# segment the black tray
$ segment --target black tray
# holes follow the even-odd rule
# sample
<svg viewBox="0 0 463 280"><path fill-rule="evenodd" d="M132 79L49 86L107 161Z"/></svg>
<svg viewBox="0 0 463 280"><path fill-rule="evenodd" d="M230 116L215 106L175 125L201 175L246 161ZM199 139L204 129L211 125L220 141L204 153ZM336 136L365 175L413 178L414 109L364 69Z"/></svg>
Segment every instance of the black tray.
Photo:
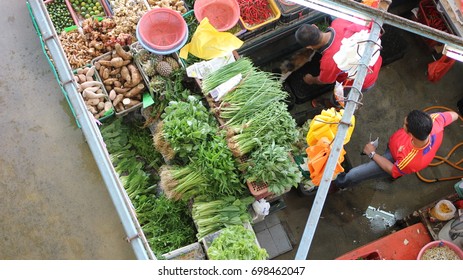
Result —
<svg viewBox="0 0 463 280"><path fill-rule="evenodd" d="M295 96L295 103L298 104L304 103L308 101L318 97L334 89L334 84L322 85L309 85L304 82L303 79L304 76L309 73L315 76L319 76L319 71L321 54L316 53L311 61L307 63L302 67L290 75L284 82Z"/></svg>

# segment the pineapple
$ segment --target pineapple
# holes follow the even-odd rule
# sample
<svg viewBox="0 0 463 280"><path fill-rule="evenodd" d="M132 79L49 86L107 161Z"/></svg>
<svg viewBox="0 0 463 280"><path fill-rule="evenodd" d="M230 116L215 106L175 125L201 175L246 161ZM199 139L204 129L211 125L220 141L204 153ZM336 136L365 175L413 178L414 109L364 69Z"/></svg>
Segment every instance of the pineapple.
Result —
<svg viewBox="0 0 463 280"><path fill-rule="evenodd" d="M164 61L166 61L170 65L173 70L176 70L180 68L179 64L174 58L170 57L165 57Z"/></svg>
<svg viewBox="0 0 463 280"><path fill-rule="evenodd" d="M143 70L148 77L151 77L155 75L156 73L155 66L154 68L154 63L150 60L148 60L143 66Z"/></svg>
<svg viewBox="0 0 463 280"><path fill-rule="evenodd" d="M156 70L159 74L160 75L164 77L168 77L172 74L173 70L171 66L168 62L164 61L159 61L156 66Z"/></svg>
<svg viewBox="0 0 463 280"><path fill-rule="evenodd" d="M166 87L165 85L165 81L162 77L158 75L154 75L151 79L149 85L149 87L153 89L154 92L156 92L160 93L164 91Z"/></svg>
<svg viewBox="0 0 463 280"><path fill-rule="evenodd" d="M139 59L142 64L147 63L145 62L149 61L151 54L147 50L143 49L139 51L138 55Z"/></svg>

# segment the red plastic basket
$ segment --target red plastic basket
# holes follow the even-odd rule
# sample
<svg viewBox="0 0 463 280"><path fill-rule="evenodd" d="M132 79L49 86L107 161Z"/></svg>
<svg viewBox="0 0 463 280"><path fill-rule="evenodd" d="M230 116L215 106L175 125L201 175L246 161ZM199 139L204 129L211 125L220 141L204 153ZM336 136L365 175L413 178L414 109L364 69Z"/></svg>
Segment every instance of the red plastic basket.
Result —
<svg viewBox="0 0 463 280"><path fill-rule="evenodd" d="M175 48L179 46L187 35L187 24L181 14L169 8L154 8L144 14L139 21L138 26L138 31L143 43L156 50L167 51Z"/></svg>
<svg viewBox="0 0 463 280"><path fill-rule="evenodd" d="M206 16L213 27L214 26L218 31L226 31L234 27L237 23L239 19L240 14L240 10L238 4L236 0L196 0L194 4L194 13L196 18L200 23Z"/></svg>

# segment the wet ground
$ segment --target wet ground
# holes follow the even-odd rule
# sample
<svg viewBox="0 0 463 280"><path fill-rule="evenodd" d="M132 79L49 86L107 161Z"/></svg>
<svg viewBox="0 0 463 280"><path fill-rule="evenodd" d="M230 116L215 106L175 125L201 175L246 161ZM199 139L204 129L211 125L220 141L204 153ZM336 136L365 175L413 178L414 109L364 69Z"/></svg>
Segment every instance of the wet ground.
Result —
<svg viewBox="0 0 463 280"><path fill-rule="evenodd" d="M124 231L81 130L77 127L71 112L50 69L32 25L25 2L9 0L7 9L1 9L1 23L4 28L0 50L6 58L0 76L0 131L0 194L3 213L0 219L0 259L135 259L130 245L124 241ZM413 109L422 109L432 106L445 106L456 110L456 103L462 97L463 87L461 83L462 64L457 62L439 83L430 83L426 78L427 65L433 58L421 39L404 33L408 46L405 57L382 68L376 87L363 98L364 106L356 113L357 125L350 141L345 147L352 165L357 165L370 159L358 154L371 135L380 137L379 151L384 151L389 135L399 128L407 112ZM307 259L333 259L353 249L377 239L394 230L381 220L370 219L364 216L369 206L394 214L395 219L401 219L416 210L452 192L455 181L424 183L413 174L394 181L371 181L360 184L354 188L328 196ZM284 196L285 208L275 212L285 226L295 249L278 257L276 259L293 259L315 197L302 197L294 190ZM455 145L461 141L461 122L457 121L448 128L439 154L444 155ZM454 171L446 165L424 172L428 178L456 175ZM458 150L454 156L457 160L463 155Z"/></svg>

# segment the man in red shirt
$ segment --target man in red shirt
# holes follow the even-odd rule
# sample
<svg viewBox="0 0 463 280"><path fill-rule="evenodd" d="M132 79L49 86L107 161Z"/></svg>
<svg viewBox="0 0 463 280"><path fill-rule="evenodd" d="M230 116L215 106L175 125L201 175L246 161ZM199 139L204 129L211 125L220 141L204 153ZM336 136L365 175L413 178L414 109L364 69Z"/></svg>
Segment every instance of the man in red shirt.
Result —
<svg viewBox="0 0 463 280"><path fill-rule="evenodd" d="M353 168L347 173L340 173L331 185L331 193L339 188L345 188L364 180L375 178L398 178L404 175L417 172L427 167L432 161L442 142L444 129L448 125L458 119L459 115L455 112L451 111L428 114L417 110L412 110L404 120L403 127L398 130L390 137L387 150L383 155L377 154L375 146L370 143L365 145L363 152L368 155L371 161Z"/></svg>
<svg viewBox="0 0 463 280"><path fill-rule="evenodd" d="M316 25L303 24L298 29L295 34L296 39L299 44L307 48L315 50L321 53L322 57L320 61L320 71L318 76L314 76L310 74L306 74L303 79L306 84L331 84L336 82L352 85L353 81L349 79L347 73L340 70L333 57L339 51L342 44L342 39L351 37L353 34L363 30L368 30L368 27L362 26L343 19L338 18L333 20L326 32L320 31ZM376 81L382 64L382 57L379 56L374 65L369 69L369 73L366 75L362 89L362 92L366 92L368 89L372 88ZM346 87L346 95L351 88Z"/></svg>

